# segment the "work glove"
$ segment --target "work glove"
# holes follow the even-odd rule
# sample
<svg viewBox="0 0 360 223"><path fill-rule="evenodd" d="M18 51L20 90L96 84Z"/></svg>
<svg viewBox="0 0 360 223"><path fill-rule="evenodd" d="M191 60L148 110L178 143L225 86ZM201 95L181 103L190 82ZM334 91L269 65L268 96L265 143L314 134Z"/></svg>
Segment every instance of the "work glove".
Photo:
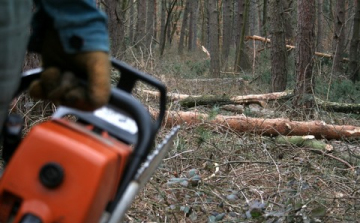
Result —
<svg viewBox="0 0 360 223"><path fill-rule="evenodd" d="M110 63L108 54L102 51L82 52L74 54L67 54L64 50L56 30L50 30L46 33L41 52L43 67L43 71L39 80L32 82L29 89L30 96L37 99L47 99L52 101L58 105L62 105L86 111L91 111L103 106L108 102L111 87L110 82Z"/></svg>

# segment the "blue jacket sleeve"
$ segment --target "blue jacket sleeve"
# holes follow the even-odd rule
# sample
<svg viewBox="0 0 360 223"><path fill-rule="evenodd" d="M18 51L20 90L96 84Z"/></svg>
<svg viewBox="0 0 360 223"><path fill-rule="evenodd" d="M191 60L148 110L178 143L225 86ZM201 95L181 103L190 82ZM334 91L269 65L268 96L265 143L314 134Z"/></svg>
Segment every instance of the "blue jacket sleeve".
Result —
<svg viewBox="0 0 360 223"><path fill-rule="evenodd" d="M107 26L107 16L97 8L94 0L34 0L37 10L33 17L32 28L33 32L30 41L30 49L39 49L46 30L49 28L53 28L58 31L61 42L66 53L72 53L92 51L109 51L109 40Z"/></svg>

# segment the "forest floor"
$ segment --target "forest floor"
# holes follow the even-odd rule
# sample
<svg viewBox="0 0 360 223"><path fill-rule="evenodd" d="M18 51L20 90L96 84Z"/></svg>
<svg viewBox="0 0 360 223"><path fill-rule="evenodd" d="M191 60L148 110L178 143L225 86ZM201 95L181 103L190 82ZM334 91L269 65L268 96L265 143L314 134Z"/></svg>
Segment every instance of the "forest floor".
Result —
<svg viewBox="0 0 360 223"><path fill-rule="evenodd" d="M271 223L292 222L357 222L360 217L360 139L321 140L333 146L332 153L323 153L307 147L276 143L274 138L258 134L236 132L219 126L204 119L203 123L190 126L182 125L173 146L151 180L141 192L124 219L128 222L263 222ZM186 55L182 57L165 55L161 62L150 59L138 59L130 58L131 65L145 72L153 74L167 85L169 92L196 95L206 94L235 96L252 94L267 93L269 80L269 66L256 64L257 70L249 74L236 75L224 72L222 75L235 81L202 82L192 83L195 78L208 78L207 73L209 58ZM275 118L294 118L290 101L273 101L264 108L254 104L243 108L243 112L224 111L220 106L198 106L191 108L182 108L178 102L168 102L168 111L196 111L208 114L211 118L215 115L240 115L248 117ZM25 118L25 132L34 125L47 119L56 108L50 103L35 102L25 96L18 101ZM346 102L359 103L360 96L353 93L352 88L345 84L339 84L337 90L329 90L326 83L337 82L329 77L324 83L317 85L323 99L342 98ZM326 112L319 110L313 118L331 124L360 126L360 115ZM154 106L153 100L139 90L136 95L150 106ZM162 128L157 138L158 143L169 132L170 128ZM317 74L327 77L327 72L323 66ZM138 89L147 89L140 85ZM240 76L244 81L238 81ZM340 92L340 97L334 94ZM305 118L300 121L311 120ZM346 163L354 167L350 168Z"/></svg>
<svg viewBox="0 0 360 223"><path fill-rule="evenodd" d="M360 139L321 140L333 146L334 150L330 154L319 153L313 149L291 145L277 144L273 138L257 134L235 132L230 129L219 132L220 126L205 121L201 124L189 126L182 125L173 147L151 180L140 194L125 218L130 222L274 222L357 222L360 217ZM167 85L170 92L194 95L204 94L237 96L258 93L263 93L267 91L262 85L251 84L235 81L215 82L189 83L188 77L176 76L170 78L158 75ZM265 108L251 105L244 110L243 114L222 110L220 106L199 106L192 108L182 108L177 102L169 103L168 109L172 111L195 111L207 114L244 115L249 117L290 118L292 107L287 103L274 101ZM318 111L315 116L315 120L321 120L331 124L360 126L360 119L358 115ZM159 135L159 139L171 130L163 127ZM349 169L345 162L357 168ZM141 95L148 100L147 96Z"/></svg>

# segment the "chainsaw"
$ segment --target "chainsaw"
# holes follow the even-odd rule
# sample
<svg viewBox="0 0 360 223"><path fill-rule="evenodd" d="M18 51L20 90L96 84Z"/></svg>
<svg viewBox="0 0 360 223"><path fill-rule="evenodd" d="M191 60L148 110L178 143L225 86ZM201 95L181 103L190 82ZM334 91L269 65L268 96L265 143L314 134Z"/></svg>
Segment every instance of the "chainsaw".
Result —
<svg viewBox="0 0 360 223"><path fill-rule="evenodd" d="M4 140L3 157L5 154L6 166L0 180L0 223L51 223L55 222L68 223L116 223L121 222L139 192L150 179L173 143L179 128L178 126L173 128L160 144L154 148L155 137L161 125L166 109L166 87L158 80L135 69L123 62L111 59L113 68L119 71L121 75L120 79L116 86L112 88L109 103L101 108L91 112L85 112L60 105L49 120L34 126L24 138L18 136L21 132L21 122L9 119L4 128ZM158 89L160 95L158 103L159 111L158 115L153 119L142 103L131 93L138 81ZM35 69L23 73L21 82L17 95L27 89L30 83L41 75L41 69Z"/></svg>

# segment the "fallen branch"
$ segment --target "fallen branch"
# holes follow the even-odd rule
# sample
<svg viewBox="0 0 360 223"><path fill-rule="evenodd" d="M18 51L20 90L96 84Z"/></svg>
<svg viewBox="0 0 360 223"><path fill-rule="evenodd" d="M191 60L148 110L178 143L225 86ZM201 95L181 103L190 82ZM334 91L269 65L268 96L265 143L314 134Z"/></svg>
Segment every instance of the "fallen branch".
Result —
<svg viewBox="0 0 360 223"><path fill-rule="evenodd" d="M261 105L263 107L265 107L268 101L272 100L276 100L282 98L292 95L292 91L287 91L283 92L276 92L265 94L254 94L242 96L238 96L230 97L226 95L219 96L215 95L190 95L174 93L168 93L167 96L170 101L175 101L179 100L181 105L184 107L192 107L196 105L202 105L225 104L251 104L253 103ZM142 91L150 96L159 97L159 92L146 90Z"/></svg>
<svg viewBox="0 0 360 223"><path fill-rule="evenodd" d="M315 98L316 103L321 107L321 109L332 112L352 113L360 113L360 104L338 103L334 102L332 102L324 101L318 98Z"/></svg>
<svg viewBox="0 0 360 223"><path fill-rule="evenodd" d="M209 95L192 95L173 93L168 93L168 99L171 101L180 101L180 105L184 107L192 107L196 105L212 105L217 104L221 105L228 104L258 104L264 107L266 106L268 101L284 99L288 98L292 96L292 91L288 90L290 91L268 93L266 94L255 94L240 96L229 97L225 95L221 96ZM360 113L360 104L339 103L335 102L331 102L325 101L315 97L315 101L318 106L323 110L331 112L356 113ZM148 96L159 97L159 93L155 91L143 90L144 93L148 94Z"/></svg>
<svg viewBox="0 0 360 223"><path fill-rule="evenodd" d="M325 151L329 152L333 150L333 146L322 141L317 140L314 136L310 135L306 135L308 136L278 136L275 138L275 142L279 144L289 144L301 147L308 147L314 149Z"/></svg>
<svg viewBox="0 0 360 223"><path fill-rule="evenodd" d="M245 40L250 40L248 39L260 41L268 43L271 43L271 40L270 39L259 36L253 35L255 36L247 36L246 35ZM315 52L315 55L318 56L322 57L331 58L332 60L333 56L334 55L319 52ZM286 45L286 48L293 49L295 49L295 46L290 45ZM349 62L349 59L347 58L343 58L342 61L345 62Z"/></svg>
<svg viewBox="0 0 360 223"><path fill-rule="evenodd" d="M295 135L301 136L306 135L313 135L317 138L335 139L350 138L360 138L360 127L345 125L335 125L327 124L321 121L309 121L305 122L295 121L291 121L288 119L273 119L251 118L243 116L229 116L217 115L212 119L206 114L195 112L170 111L165 114L164 125L168 127L181 124L191 126L205 124L203 125L212 128L216 125L219 130L223 130L230 129L236 132L247 132L272 136L282 135L286 136ZM156 117L157 112L153 111L149 111Z"/></svg>

